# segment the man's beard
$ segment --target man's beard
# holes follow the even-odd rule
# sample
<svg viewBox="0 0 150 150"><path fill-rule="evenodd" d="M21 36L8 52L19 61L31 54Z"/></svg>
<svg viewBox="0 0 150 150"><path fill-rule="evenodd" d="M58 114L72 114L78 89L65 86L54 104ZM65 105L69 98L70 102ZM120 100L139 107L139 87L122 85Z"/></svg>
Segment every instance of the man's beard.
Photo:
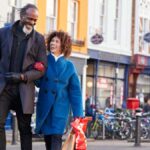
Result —
<svg viewBox="0 0 150 150"><path fill-rule="evenodd" d="M23 32L27 35L31 33L33 29L33 26L26 24L23 26Z"/></svg>

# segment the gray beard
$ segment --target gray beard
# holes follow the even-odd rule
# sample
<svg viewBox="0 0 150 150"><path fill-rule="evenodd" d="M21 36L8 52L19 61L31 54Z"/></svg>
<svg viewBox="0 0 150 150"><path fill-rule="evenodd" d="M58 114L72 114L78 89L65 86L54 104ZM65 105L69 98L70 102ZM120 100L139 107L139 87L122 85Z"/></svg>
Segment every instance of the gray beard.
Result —
<svg viewBox="0 0 150 150"><path fill-rule="evenodd" d="M33 29L34 28L30 28L30 29L25 26L27 25L24 25L23 28L23 32L27 35L31 33Z"/></svg>

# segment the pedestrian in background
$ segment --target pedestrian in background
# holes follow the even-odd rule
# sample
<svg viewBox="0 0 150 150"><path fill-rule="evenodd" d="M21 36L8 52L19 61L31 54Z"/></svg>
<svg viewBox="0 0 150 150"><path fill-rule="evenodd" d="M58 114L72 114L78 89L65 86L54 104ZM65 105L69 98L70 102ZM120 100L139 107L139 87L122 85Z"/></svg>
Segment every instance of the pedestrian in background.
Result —
<svg viewBox="0 0 150 150"><path fill-rule="evenodd" d="M146 103L143 108L143 112L150 112L150 94L149 94L145 97L145 101Z"/></svg>
<svg viewBox="0 0 150 150"><path fill-rule="evenodd" d="M70 106L71 106L73 113L73 118L79 117L83 117L83 112L81 92L80 84L76 70L72 62L67 59L71 53L71 40L70 36L66 33L62 31L55 31L48 35L47 44L47 48L50 53L48 56L48 67L44 77L42 77L40 81L37 81L37 84L40 88L37 104L37 110L36 133L44 134L44 138L46 146L46 150L61 150L62 142L62 136L64 132L69 114Z"/></svg>
<svg viewBox="0 0 150 150"><path fill-rule="evenodd" d="M45 45L44 37L36 31L35 32L34 27L38 18L38 10L36 6L31 4L27 4L27 5L20 9L20 20L16 21L13 25L6 27L0 29L0 150L6 150L6 139L4 126L5 124L6 118L10 109L15 109L18 122L18 127L20 132L21 150L32 150L32 138L31 125L30 127L31 121L31 116L34 110L34 95L35 89L33 81L39 78L43 75L46 68L47 62L46 50ZM37 68L37 64L41 66L41 70L33 69L35 64Z"/></svg>

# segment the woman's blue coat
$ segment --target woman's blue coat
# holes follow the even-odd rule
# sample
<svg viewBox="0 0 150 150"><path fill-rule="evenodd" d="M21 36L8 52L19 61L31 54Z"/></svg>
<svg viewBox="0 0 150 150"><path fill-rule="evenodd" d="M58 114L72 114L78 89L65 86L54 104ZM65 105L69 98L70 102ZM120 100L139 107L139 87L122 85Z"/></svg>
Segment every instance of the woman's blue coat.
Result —
<svg viewBox="0 0 150 150"><path fill-rule="evenodd" d="M45 74L39 82L37 82L37 83L40 88L37 104L36 129L36 133L43 133L44 135L55 134L63 134L66 126L70 107L71 106L74 118L75 117L82 117L83 115L82 98L81 94L81 90L79 81L74 65L68 60L63 57L60 57L56 62L54 58L50 53L48 56L48 66L47 70Z"/></svg>

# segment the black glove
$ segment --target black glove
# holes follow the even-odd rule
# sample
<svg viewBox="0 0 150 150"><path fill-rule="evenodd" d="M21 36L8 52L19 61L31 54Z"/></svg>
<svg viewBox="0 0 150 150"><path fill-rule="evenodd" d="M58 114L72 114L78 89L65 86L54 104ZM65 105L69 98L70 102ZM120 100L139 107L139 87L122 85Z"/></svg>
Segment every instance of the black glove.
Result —
<svg viewBox="0 0 150 150"><path fill-rule="evenodd" d="M20 76L23 74L19 73L9 72L7 73L5 73L5 78L7 82L12 83L19 83L23 81L22 77Z"/></svg>

